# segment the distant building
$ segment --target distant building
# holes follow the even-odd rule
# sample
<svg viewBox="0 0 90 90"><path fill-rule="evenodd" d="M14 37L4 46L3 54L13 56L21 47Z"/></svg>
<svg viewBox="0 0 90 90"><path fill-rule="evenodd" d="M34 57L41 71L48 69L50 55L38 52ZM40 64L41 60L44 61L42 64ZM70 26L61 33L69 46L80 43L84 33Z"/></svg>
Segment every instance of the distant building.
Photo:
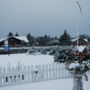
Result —
<svg viewBox="0 0 90 90"><path fill-rule="evenodd" d="M0 47L3 47L4 46L4 42L7 40L8 41L8 45L12 47L27 46L28 44L28 39L24 36L11 36L13 37L9 37L0 39Z"/></svg>
<svg viewBox="0 0 90 90"><path fill-rule="evenodd" d="M87 39L85 39L79 38L78 40L78 44L81 45L88 45L89 43ZM77 39L75 38L73 39L72 40L72 45L77 45Z"/></svg>
<svg viewBox="0 0 90 90"><path fill-rule="evenodd" d="M4 46L4 41L8 38L1 38L0 41L0 47Z"/></svg>
<svg viewBox="0 0 90 90"><path fill-rule="evenodd" d="M59 40L55 39L54 40L50 40L48 43L48 45L59 45L60 44Z"/></svg>

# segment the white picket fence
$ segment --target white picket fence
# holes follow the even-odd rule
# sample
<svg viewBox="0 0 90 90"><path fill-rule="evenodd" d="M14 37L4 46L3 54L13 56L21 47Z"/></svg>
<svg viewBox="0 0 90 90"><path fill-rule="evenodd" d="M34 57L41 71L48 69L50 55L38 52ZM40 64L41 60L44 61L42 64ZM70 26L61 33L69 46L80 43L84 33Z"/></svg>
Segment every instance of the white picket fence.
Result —
<svg viewBox="0 0 90 90"><path fill-rule="evenodd" d="M42 81L51 80L63 78L67 78L71 77L71 75L66 69L64 64L47 64L49 65L45 65L31 66L22 66L12 67L4 68L0 68L0 87L8 86L13 85L21 84L23 83L38 82Z"/></svg>

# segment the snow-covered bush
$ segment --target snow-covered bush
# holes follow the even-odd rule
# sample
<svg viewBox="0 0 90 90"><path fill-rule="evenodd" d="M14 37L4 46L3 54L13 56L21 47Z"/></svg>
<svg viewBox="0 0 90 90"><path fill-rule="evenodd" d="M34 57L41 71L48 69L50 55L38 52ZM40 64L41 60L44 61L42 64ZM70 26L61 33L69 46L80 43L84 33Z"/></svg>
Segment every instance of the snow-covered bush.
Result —
<svg viewBox="0 0 90 90"><path fill-rule="evenodd" d="M73 59L73 52L71 50L73 49L70 47L64 47L57 49L56 53L54 55L54 60L57 62L61 62L62 61L66 62L68 59L69 62L73 60L72 57ZM69 56L70 56L70 57L69 58Z"/></svg>
<svg viewBox="0 0 90 90"><path fill-rule="evenodd" d="M56 62L61 62L62 59L65 60L65 64L67 69L73 76L73 90L83 90L83 87L82 76L85 76L85 79L88 80L88 75L87 77L86 72L90 70L90 49L89 48L85 48L81 46L82 47L73 48L75 47L64 47L60 49L58 49L56 54L55 54L54 58Z"/></svg>
<svg viewBox="0 0 90 90"><path fill-rule="evenodd" d="M73 62L75 63L72 63L68 66L70 67L67 67L68 70L75 74L83 74L88 71L90 70L90 67L88 63L86 63L86 62L81 64L77 62Z"/></svg>
<svg viewBox="0 0 90 90"><path fill-rule="evenodd" d="M47 47L35 47L29 48L28 52L29 54L33 54L37 52L38 53L45 54L43 55L49 54L50 55L54 55L57 47L55 46L49 46Z"/></svg>
<svg viewBox="0 0 90 90"><path fill-rule="evenodd" d="M90 51L89 51L87 47L86 49L88 50L85 52L86 51L80 52L77 50L75 49L77 48L69 47L64 47L59 49L58 49L54 56L54 57L55 62L63 62L64 61L66 65L67 69L75 72L81 71L82 73L87 72L90 68L90 63L89 65L90 61Z"/></svg>

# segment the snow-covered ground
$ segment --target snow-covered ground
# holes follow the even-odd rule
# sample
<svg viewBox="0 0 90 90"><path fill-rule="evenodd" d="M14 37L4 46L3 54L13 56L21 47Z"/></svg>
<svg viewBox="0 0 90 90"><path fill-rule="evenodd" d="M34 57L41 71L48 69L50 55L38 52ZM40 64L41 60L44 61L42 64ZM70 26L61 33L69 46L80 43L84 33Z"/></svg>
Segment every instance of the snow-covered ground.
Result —
<svg viewBox="0 0 90 90"><path fill-rule="evenodd" d="M14 86L4 87L0 88L0 90L73 90L73 79L60 79L58 80L47 81L43 82L35 83L23 84ZM90 75L89 77L89 81L87 81L83 80L84 84L84 90L90 90Z"/></svg>
<svg viewBox="0 0 90 90"><path fill-rule="evenodd" d="M27 66L36 65L45 64L49 64L53 63L54 59L53 60L53 56L47 55L36 55L22 54L12 54L10 55L0 55L0 67L3 66L1 67L6 67L10 64L12 66L16 66L18 63L19 62L24 65Z"/></svg>
<svg viewBox="0 0 90 90"><path fill-rule="evenodd" d="M35 83L31 83L18 85L5 87L1 87L0 90L72 90L73 86L73 79L71 78L67 78L69 79L64 79L54 80L39 82ZM33 65L48 64L53 63L54 59L53 60L53 56L47 55L35 55L21 54L14 54L10 55L0 55L0 67L3 66L3 67L7 67L10 62L11 66L15 66L17 65L19 61L24 65L28 66L29 65ZM89 81L85 81L85 79L83 79L84 85L84 90L90 90L90 84L89 86L90 82L90 74L89 76Z"/></svg>

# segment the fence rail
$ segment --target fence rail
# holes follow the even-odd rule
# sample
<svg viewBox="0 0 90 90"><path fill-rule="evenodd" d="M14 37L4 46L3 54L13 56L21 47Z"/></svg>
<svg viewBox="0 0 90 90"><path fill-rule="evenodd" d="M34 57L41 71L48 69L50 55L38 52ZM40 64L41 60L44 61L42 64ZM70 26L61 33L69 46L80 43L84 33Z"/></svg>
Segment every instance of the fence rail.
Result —
<svg viewBox="0 0 90 90"><path fill-rule="evenodd" d="M0 87L8 86L13 85L25 83L36 82L45 81L47 80L51 80L63 78L67 78L71 77L70 73L65 69L65 65L63 64L46 64L48 65L43 65L29 66L22 66L12 67L4 68L0 68Z"/></svg>
<svg viewBox="0 0 90 90"><path fill-rule="evenodd" d="M65 65L63 64L45 64L47 65L43 65L29 66L20 66L20 65L15 67L1 68L0 69L0 87L4 87L7 86L20 84L24 83L37 82L51 80L63 78L70 78L72 77L70 73L69 73L65 67Z"/></svg>
<svg viewBox="0 0 90 90"><path fill-rule="evenodd" d="M66 78L71 77L70 73L65 69L65 65L63 64L46 64L48 65L43 65L29 66L20 66L12 67L4 68L0 68L0 87L8 86L18 84L25 83L34 82L38 82L48 80L58 79L62 78Z"/></svg>

